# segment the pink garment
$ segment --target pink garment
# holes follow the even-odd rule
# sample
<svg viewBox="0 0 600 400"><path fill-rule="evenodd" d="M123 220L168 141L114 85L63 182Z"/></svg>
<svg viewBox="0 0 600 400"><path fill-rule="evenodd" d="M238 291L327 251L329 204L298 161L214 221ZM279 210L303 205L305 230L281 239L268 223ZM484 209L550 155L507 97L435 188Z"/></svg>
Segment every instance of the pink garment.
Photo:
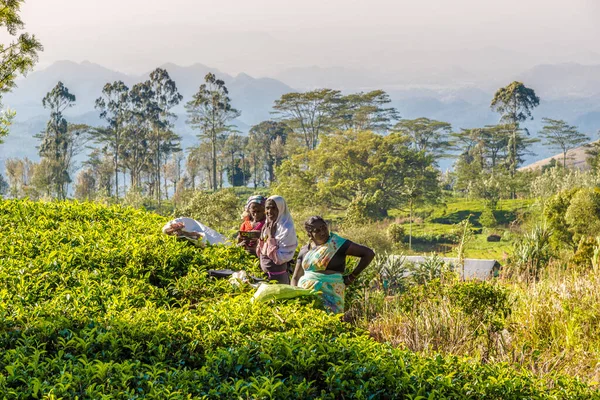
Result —
<svg viewBox="0 0 600 400"><path fill-rule="evenodd" d="M257 247L257 255L260 259L261 254L265 255L274 262L279 265L285 264L291 260L281 258L281 254L278 252L279 248L277 242L275 238L269 238L266 242L260 238Z"/></svg>

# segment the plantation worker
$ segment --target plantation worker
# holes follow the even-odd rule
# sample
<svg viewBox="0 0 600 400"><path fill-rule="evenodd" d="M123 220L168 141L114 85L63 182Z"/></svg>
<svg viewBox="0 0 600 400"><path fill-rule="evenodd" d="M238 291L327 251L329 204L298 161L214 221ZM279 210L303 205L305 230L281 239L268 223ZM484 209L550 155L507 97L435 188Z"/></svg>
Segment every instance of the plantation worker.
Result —
<svg viewBox="0 0 600 400"><path fill-rule="evenodd" d="M305 226L310 242L300 250L292 280L292 285L307 289L311 289L321 292L321 298L327 310L335 314L344 312L344 295L346 286L350 285L357 277L373 260L375 253L370 248L357 244L330 232L326 223L322 217L314 216L305 221ZM361 258L358 264L350 274L344 275L346 271L346 256L353 256Z"/></svg>
<svg viewBox="0 0 600 400"><path fill-rule="evenodd" d="M181 217L170 221L162 228L162 232L166 234L175 236L189 240L196 245L201 246L208 244L226 244L229 239L210 228L191 218L185 217Z"/></svg>
<svg viewBox="0 0 600 400"><path fill-rule="evenodd" d="M269 280L275 280L281 284L290 284L290 278L288 270L290 261L293 259L298 242L292 217L284 199L280 196L271 196L266 201L266 222L262 230L261 235L257 247L257 256L259 257L261 269L268 275Z"/></svg>
<svg viewBox="0 0 600 400"><path fill-rule="evenodd" d="M260 234L266 222L266 215L265 208L266 198L261 195L254 195L247 200L242 217L244 220L240 227L237 239L238 246L242 246L251 254L256 255L256 248Z"/></svg>

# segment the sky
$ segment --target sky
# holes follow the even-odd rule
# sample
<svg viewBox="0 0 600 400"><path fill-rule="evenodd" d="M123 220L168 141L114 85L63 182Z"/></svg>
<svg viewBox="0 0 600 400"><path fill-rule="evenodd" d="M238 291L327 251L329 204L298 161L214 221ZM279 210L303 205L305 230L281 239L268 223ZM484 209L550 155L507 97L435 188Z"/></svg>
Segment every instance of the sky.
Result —
<svg viewBox="0 0 600 400"><path fill-rule="evenodd" d="M165 62L187 65L199 62L232 73L244 72L257 76L274 75L288 68L311 66L331 67L336 66L389 73L411 67L417 69L424 65L446 67L457 65L483 69L496 68L521 68L526 65L548 62L600 63L600 0L592 0L264 0L26 0L21 12L27 31L36 34L45 47L38 68L43 68L58 60L91 61L126 73L143 73ZM489 53L502 55L502 60L489 60Z"/></svg>

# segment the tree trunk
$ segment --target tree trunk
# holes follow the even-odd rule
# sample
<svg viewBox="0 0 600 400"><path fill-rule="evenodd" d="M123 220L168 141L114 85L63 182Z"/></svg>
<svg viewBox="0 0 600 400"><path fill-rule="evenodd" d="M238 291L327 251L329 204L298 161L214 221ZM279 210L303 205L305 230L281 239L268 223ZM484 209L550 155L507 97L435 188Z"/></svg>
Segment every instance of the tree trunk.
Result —
<svg viewBox="0 0 600 400"><path fill-rule="evenodd" d="M412 222L413 204L412 199L411 199L409 204L410 208L409 217L409 251L412 251Z"/></svg>

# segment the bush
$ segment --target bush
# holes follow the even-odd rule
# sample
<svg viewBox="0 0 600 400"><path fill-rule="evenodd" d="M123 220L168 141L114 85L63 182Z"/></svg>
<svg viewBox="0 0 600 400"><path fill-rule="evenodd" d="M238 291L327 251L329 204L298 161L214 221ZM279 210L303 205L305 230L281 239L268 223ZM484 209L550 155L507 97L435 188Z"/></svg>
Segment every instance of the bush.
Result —
<svg viewBox="0 0 600 400"><path fill-rule="evenodd" d="M537 226L529 233L525 234L523 238L516 242L513 253L509 261L512 265L517 267L519 273L525 273L530 277L537 279L542 271L547 265L551 258L553 253L550 246L550 239L553 235L551 230L541 226Z"/></svg>
<svg viewBox="0 0 600 400"><path fill-rule="evenodd" d="M403 242L405 237L405 230L403 226L399 224L398 224L393 223L388 226L387 231L388 238L395 244L399 244Z"/></svg>
<svg viewBox="0 0 600 400"><path fill-rule="evenodd" d="M488 207L486 207L480 216L479 219L480 224L485 228L493 228L497 226L497 221L494 215L493 210Z"/></svg>
<svg viewBox="0 0 600 400"><path fill-rule="evenodd" d="M193 218L201 222L211 228L221 232L232 232L238 228L241 222L240 217L243 210L243 202L235 193L232 189L225 189L215 192L196 191L192 194L194 195L175 210L175 217L185 216Z"/></svg>
<svg viewBox="0 0 600 400"><path fill-rule="evenodd" d="M574 194L565 213L565 221L568 225L570 230L578 235L587 236L596 236L600 230L600 192L596 189L581 189Z"/></svg>
<svg viewBox="0 0 600 400"><path fill-rule="evenodd" d="M393 248L394 244L389 238L386 231L384 223L380 222L381 223L372 223L364 225L357 225L345 223L341 226L338 233L343 237L348 239L356 243L372 248L377 253L390 252Z"/></svg>

